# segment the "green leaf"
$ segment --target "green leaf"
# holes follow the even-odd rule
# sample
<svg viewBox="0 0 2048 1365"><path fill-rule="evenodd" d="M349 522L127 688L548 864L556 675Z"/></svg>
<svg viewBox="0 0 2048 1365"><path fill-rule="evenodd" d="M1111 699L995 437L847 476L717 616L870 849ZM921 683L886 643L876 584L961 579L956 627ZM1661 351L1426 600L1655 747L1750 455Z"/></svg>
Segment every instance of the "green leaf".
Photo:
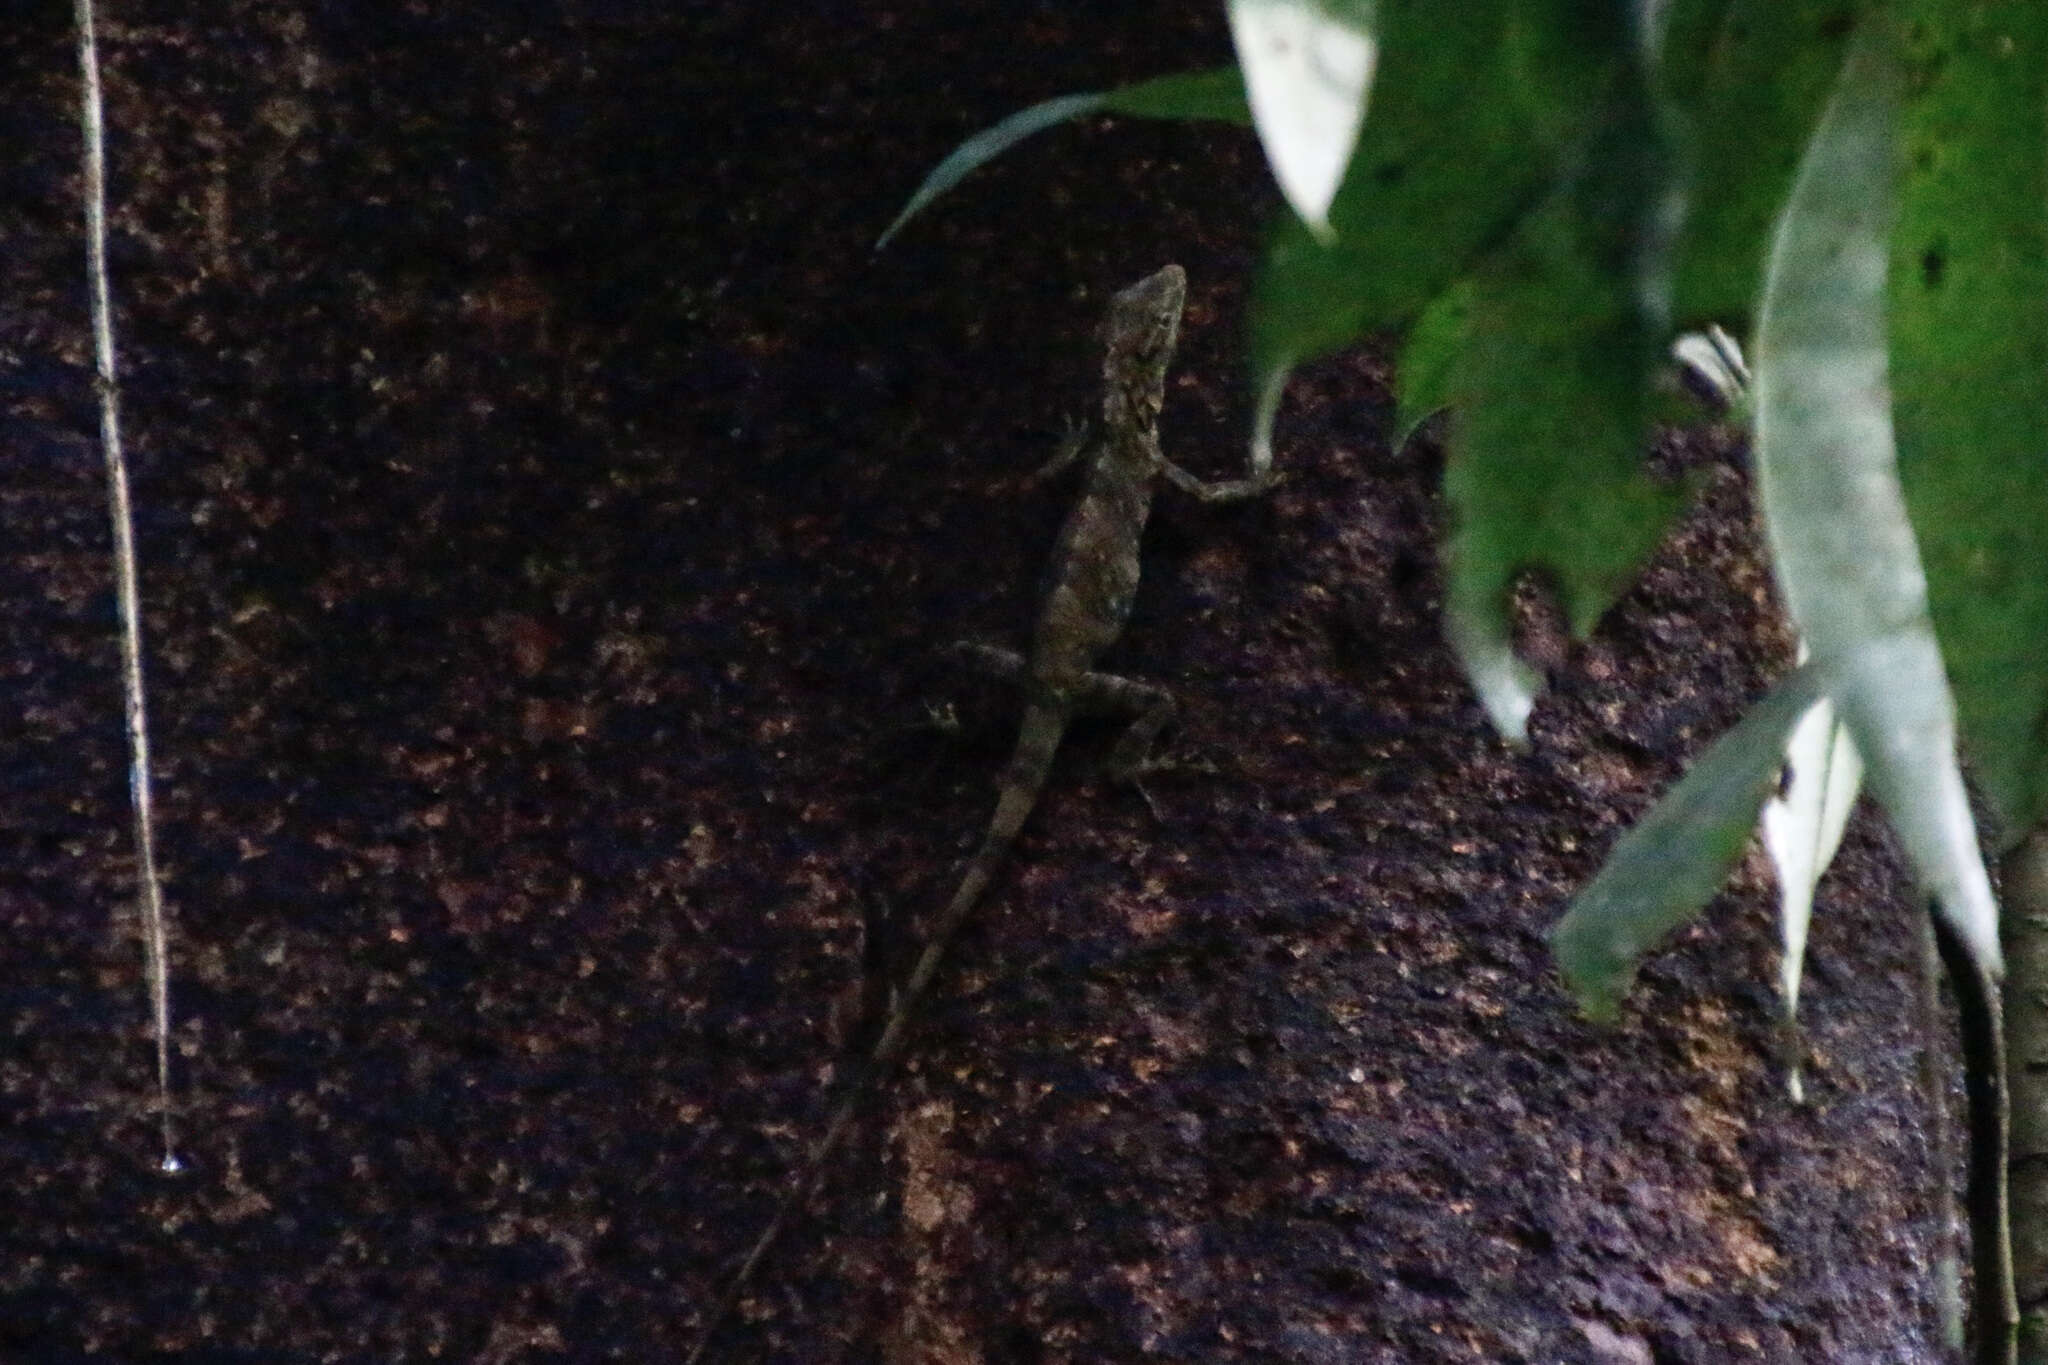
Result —
<svg viewBox="0 0 2048 1365"><path fill-rule="evenodd" d="M1981 968L1998 972L1997 917L1955 754L1954 711L1927 609L1925 582L1896 471L1886 361L1885 292L1896 130L1897 81L1884 24L1872 22L1859 35L1801 168L1774 236L1760 315L1755 369L1757 482L1773 561L1786 603L1868 768L1869 786L1885 807L1924 885Z"/></svg>
<svg viewBox="0 0 2048 1365"><path fill-rule="evenodd" d="M1209 120L1251 127L1252 117L1241 72L1235 66L1161 76L1111 91L1103 97L1105 110L1130 116L1190 121Z"/></svg>
<svg viewBox="0 0 2048 1365"><path fill-rule="evenodd" d="M1673 110L1695 115L1707 87L1714 55L1729 13L1738 0L1670 0L1661 13L1657 31L1652 35L1657 56L1654 80L1657 95Z"/></svg>
<svg viewBox="0 0 2048 1365"><path fill-rule="evenodd" d="M1251 347L1255 384L1263 393L1300 362L1348 346L1373 329L1399 325L1439 294L1538 197L1553 174L1553 151L1543 139L1557 118L1528 95L1531 43L1512 38L1517 26L1548 35L1572 65L1562 0L1525 4L1507 0L1471 0L1453 5L1389 0L1378 8L1379 53L1369 114L1328 218L1337 240L1323 241L1293 213L1285 213L1272 234L1253 293Z"/></svg>
<svg viewBox="0 0 2048 1365"><path fill-rule="evenodd" d="M1424 300L1409 298L1404 282L1375 268L1367 235L1361 232L1326 243L1290 210L1283 210L1273 224L1253 283L1249 322L1249 350L1256 385L1263 391L1281 383L1298 363L1348 347L1408 306L1420 307Z"/></svg>
<svg viewBox="0 0 2048 1365"><path fill-rule="evenodd" d="M1653 387L1665 357L1663 318L1650 311L1662 285L1654 244L1665 168L1648 101L1640 86L1625 78L1604 105L1608 123L1585 151L1580 172L1524 220L1513 241L1472 276L1470 313L1451 384L1457 401L1444 489L1453 512L1447 593L1451 640L1498 730L1521 743L1537 680L1513 658L1507 609L1513 580L1523 570L1546 570L1561 593L1573 633L1584 635L1632 579L1681 501L1682 491L1650 482L1643 461Z"/></svg>
<svg viewBox="0 0 2048 1365"><path fill-rule="evenodd" d="M1603 158L1618 157L1628 173L1662 173L1640 83L1637 36L1624 7L1586 6L1559 0L1473 0L1455 5L1387 0L1377 10L1380 52L1370 115L1329 217L1338 239L1324 243L1292 214L1286 215L1271 239L1254 291L1250 348L1262 415L1271 413L1291 367L1384 327L1400 327L1509 238L1534 207L1565 193L1577 222L1533 228L1535 238L1574 236L1608 268L1649 290L1628 309L1661 296L1661 287L1633 256L1651 222L1636 210L1660 196L1662 182L1634 183ZM1497 618L1469 612L1452 626L1468 667L1500 724L1518 734L1517 698L1526 698L1533 680L1505 651L1504 627ZM1576 364L1609 321L1538 319L1528 349ZM1603 607L1622 577L1606 562L1585 573L1568 561L1562 573L1579 614L1595 597ZM1518 291L1531 311L1546 291L1551 304L1577 305L1577 287L1540 282ZM1596 432L1593 482L1609 487L1608 451ZM1253 435L1255 455L1270 446L1270 423L1263 417ZM1622 547L1630 568L1639 556L1635 521ZM1618 421L1640 425L1642 403L1631 398ZM1606 381L1608 362L1594 357L1590 393ZM1545 473L1514 476L1530 489L1544 485ZM1632 370L1642 357L1631 343L1621 365ZM1592 554L1591 539L1607 531L1602 522L1581 535ZM1493 598L1488 586L1467 602L1476 608ZM1536 422L1561 435L1555 411ZM1509 542L1500 551L1517 560L1521 548Z"/></svg>
<svg viewBox="0 0 2048 1365"><path fill-rule="evenodd" d="M1696 26L1673 24L1668 34L1689 46L1667 51L1667 77L1688 130L1689 208L1673 257L1673 320L1681 330L1716 322L1745 335L1761 286L1771 230L1842 61L1846 42L1861 6L1860 0L1729 0L1712 43L1701 53ZM1687 77L1680 63L1705 59L1698 77Z"/></svg>
<svg viewBox="0 0 2048 1365"><path fill-rule="evenodd" d="M1415 320L1404 343L1396 375L1397 406L1394 447L1404 446L1424 420L1453 403L1453 381L1457 359L1464 342L1472 294L1470 281L1458 281L1432 301Z"/></svg>
<svg viewBox="0 0 2048 1365"><path fill-rule="evenodd" d="M1108 92L1061 96L1024 109L966 140L933 169L874 245L879 252L909 220L976 169L1033 134L1079 116L1099 112L1116 112L1134 116L1177 119L1214 119L1249 125L1250 115L1240 74L1235 66L1207 71L1171 74Z"/></svg>
<svg viewBox="0 0 2048 1365"><path fill-rule="evenodd" d="M1899 472L1928 576L1930 606L1979 786L1999 815L2003 841L2015 842L2048 813L2048 136L2048 8L2037 4L1960 7L1919 0L1903 5L1907 90L1902 112L1903 180L1892 242L1888 301Z"/></svg>
<svg viewBox="0 0 2048 1365"><path fill-rule="evenodd" d="M1820 679L1813 669L1793 672L1693 763L1683 778L1615 844L1595 879L1582 889L1548 937L1562 973L1584 1012L1595 1019L1611 1021L1631 984L1641 957L1696 915L1719 890L1747 844L1763 802L1777 780L1788 735L1819 695Z"/></svg>

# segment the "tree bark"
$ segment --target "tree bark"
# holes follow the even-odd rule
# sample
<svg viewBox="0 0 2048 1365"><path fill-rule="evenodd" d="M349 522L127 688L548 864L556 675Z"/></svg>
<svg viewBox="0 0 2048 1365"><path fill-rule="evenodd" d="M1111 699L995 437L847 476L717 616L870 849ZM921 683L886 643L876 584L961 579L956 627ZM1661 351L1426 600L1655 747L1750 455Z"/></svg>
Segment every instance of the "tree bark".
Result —
<svg viewBox="0 0 2048 1365"><path fill-rule="evenodd" d="M2020 1360L2030 1363L2048 1361L2048 825L2040 825L2007 855L2003 864L2004 903L2002 933L2008 973L2003 1004L2011 1114L2009 1170L2014 1278L2020 1319Z"/></svg>

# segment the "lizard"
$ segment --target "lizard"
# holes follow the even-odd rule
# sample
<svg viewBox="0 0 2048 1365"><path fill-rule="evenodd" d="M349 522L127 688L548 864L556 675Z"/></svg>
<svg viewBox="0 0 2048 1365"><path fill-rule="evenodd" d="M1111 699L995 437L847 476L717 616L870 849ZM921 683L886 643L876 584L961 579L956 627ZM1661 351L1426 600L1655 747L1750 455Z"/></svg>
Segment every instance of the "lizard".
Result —
<svg viewBox="0 0 2048 1365"><path fill-rule="evenodd" d="M1094 663L1119 637L1130 614L1140 574L1140 542L1160 480L1204 502L1228 502L1258 494L1278 481L1260 451L1244 479L1207 482L1170 462L1161 449L1157 426L1186 296L1186 272L1169 265L1113 296L1099 332L1103 348L1101 420L1092 436L1069 441L1035 477L1043 479L1086 457L1086 480L1058 535L1045 597L1025 654L969 643L958 647L974 664L1020 685L1026 702L1014 751L999 781L996 809L951 898L933 922L913 968L891 1001L880 1035L852 1075L826 1126L811 1145L794 1182L715 1304L685 1365L699 1361L780 1234L814 1195L866 1096L902 1055L914 1020L951 943L985 893L1036 805L1072 719L1081 714L1127 714L1134 717L1110 754L1106 770L1113 779L1132 780L1143 770L1149 746L1175 713L1172 694L1155 684L1098 671Z"/></svg>

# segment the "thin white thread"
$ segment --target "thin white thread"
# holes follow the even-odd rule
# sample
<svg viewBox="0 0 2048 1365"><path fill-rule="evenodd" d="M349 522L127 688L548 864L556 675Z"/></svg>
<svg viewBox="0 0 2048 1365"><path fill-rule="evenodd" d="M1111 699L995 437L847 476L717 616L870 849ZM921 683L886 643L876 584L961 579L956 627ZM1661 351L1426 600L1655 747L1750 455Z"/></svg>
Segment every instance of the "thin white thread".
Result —
<svg viewBox="0 0 2048 1365"><path fill-rule="evenodd" d="M106 261L105 168L102 100L93 0L76 0L76 11L83 90L84 193L91 309L102 442L107 472L122 640L125 721L130 755L130 786L137 860L138 894L153 1022L163 1172L177 1172L182 1164L175 1153L170 1098L168 955L165 917L155 855L138 581L128 476L120 438L116 359Z"/></svg>

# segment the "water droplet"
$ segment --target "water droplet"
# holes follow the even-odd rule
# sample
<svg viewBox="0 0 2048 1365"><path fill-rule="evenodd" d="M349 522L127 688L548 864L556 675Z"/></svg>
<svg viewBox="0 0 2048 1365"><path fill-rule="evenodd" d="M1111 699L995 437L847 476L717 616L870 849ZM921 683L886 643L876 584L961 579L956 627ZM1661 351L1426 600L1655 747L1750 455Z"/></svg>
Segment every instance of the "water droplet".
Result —
<svg viewBox="0 0 2048 1365"><path fill-rule="evenodd" d="M184 1163L173 1153L166 1152L160 1163L160 1172L164 1174L176 1174L185 1170Z"/></svg>

